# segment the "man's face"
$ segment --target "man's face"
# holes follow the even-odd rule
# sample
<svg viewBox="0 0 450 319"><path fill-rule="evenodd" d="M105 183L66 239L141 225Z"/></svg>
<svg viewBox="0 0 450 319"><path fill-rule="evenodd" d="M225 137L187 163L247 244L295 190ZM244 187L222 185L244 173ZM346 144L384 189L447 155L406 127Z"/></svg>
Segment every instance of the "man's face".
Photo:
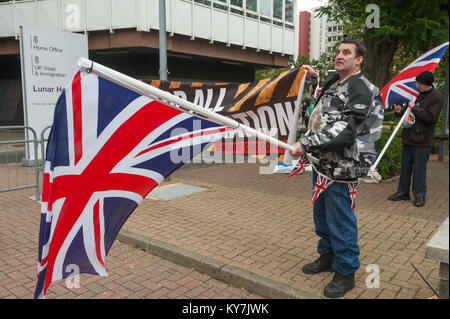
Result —
<svg viewBox="0 0 450 319"><path fill-rule="evenodd" d="M429 86L421 83L417 81L416 82L416 86L419 92L422 92L420 93L430 90L432 86Z"/></svg>
<svg viewBox="0 0 450 319"><path fill-rule="evenodd" d="M348 74L360 69L360 65L363 60L363 56L356 57L356 45L352 43L343 43L337 48L337 53L334 64L336 72L342 75Z"/></svg>

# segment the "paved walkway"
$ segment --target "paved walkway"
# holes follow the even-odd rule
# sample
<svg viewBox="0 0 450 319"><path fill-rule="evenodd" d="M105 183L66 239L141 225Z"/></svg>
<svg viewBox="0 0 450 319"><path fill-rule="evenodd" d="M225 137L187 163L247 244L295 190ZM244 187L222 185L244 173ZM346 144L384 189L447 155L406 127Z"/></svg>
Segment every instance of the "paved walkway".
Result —
<svg viewBox="0 0 450 319"><path fill-rule="evenodd" d="M332 278L331 272L308 276L301 272L301 266L317 258L316 247L318 238L315 234L312 218L311 189L311 173L307 172L294 178L288 178L286 174L260 175L258 164L225 164L201 168L175 171L169 183L162 184L162 188L178 183L203 187L209 190L169 200L146 198L124 225L124 230L155 240L167 243L212 259L226 265L231 265L293 288L307 296L323 297L323 290ZM433 287L438 287L438 263L424 258L425 245L449 213L448 162L438 162L434 160L429 162L427 204L422 208L413 207L412 201L390 202L386 198L396 191L397 180L375 184L361 184L358 192L355 212L358 218L361 268L356 273L356 288L346 294L345 298L427 298L433 296L433 292L414 270L410 263L414 265ZM380 288L366 289L366 279L372 272L365 273L369 264L376 264L380 271Z"/></svg>
<svg viewBox="0 0 450 319"><path fill-rule="evenodd" d="M331 272L307 277L301 271L302 264L315 260L317 240L312 219L311 190L311 174L307 172L294 178L288 178L286 174L260 175L258 164L225 164L177 171L161 187L185 184L207 188L202 192L167 200L148 197L128 219L106 259L110 277L81 275L80 288L67 289L64 280L51 285L47 298L258 298L265 297L324 298L322 291L332 278ZM358 218L361 268L356 273L356 288L346 294L345 298L429 298L434 294L409 263L414 264L434 289L438 286L438 263L425 258L425 245L445 218L449 216L448 160L444 163L431 160L428 167L428 193L426 207L415 208L411 202L389 202L386 198L396 190L397 180L375 184L362 184L358 192L355 212ZM0 193L0 298L32 298L35 285L39 215L40 205L29 198L34 195L33 189ZM380 270L380 287L370 289L366 288L366 278L371 274L364 271L369 264L376 264ZM216 277L205 274L217 271ZM150 253L136 247L147 249Z"/></svg>
<svg viewBox="0 0 450 319"><path fill-rule="evenodd" d="M257 299L262 298L242 288L225 283L187 267L168 261L116 240L106 258L106 266L109 272L109 277L104 277L82 274L79 281L79 289L75 285L75 281L69 280L70 290L66 285L66 280L61 280L51 284L47 293L47 299L123 299L149 298L154 299L160 298L171 299L210 299L214 298L229 299ZM34 189L0 193L0 299L33 298L36 281L37 252L40 215L40 205L30 198L34 196Z"/></svg>

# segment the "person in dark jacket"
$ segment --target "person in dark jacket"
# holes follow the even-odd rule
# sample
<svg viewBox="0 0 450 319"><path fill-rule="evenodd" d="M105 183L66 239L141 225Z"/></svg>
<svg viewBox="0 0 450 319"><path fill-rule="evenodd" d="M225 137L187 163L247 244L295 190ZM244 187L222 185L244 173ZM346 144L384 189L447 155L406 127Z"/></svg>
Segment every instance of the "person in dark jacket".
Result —
<svg viewBox="0 0 450 319"><path fill-rule="evenodd" d="M418 98L414 101L410 101L406 108L394 103L395 113L396 116L401 117L408 106L415 118L415 124L411 127L402 129L402 144L401 173L398 185L397 192L387 198L392 201L410 200L410 194L411 176L412 178L412 192L415 198L413 205L417 207L421 207L425 205L426 190L426 168L432 143L434 137L435 129L443 104L442 94L434 88L433 84L434 80L433 72L425 71L416 76L416 83L419 93Z"/></svg>
<svg viewBox="0 0 450 319"><path fill-rule="evenodd" d="M347 292L355 287L355 273L360 268L357 220L350 191L356 189L360 178L366 177L370 167L376 159L377 149L381 135L384 113L379 90L364 77L361 70L364 63L366 50L365 46L358 41L346 39L338 46L334 65L337 74L326 83L316 101L308 122L308 130L293 147L290 153L293 157L311 154L311 158L318 158L317 163L313 163L312 179L315 189L326 188L320 195L314 195L313 216L316 234L320 237L317 246L317 251L320 256L314 261L303 266L302 272L309 275L314 275L322 272L335 271L332 281L324 289L324 296L331 298L343 297ZM312 67L303 65L309 76L313 76L315 72Z"/></svg>

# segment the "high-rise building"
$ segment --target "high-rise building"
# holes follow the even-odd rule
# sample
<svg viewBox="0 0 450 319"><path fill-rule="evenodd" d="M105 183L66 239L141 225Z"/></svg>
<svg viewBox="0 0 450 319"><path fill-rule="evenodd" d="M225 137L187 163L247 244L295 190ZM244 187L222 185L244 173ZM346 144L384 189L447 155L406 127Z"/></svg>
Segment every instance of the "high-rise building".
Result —
<svg viewBox="0 0 450 319"><path fill-rule="evenodd" d="M326 40L326 51L330 51L334 50L336 43L344 39L344 35L343 31L342 26L335 21L328 21L327 25Z"/></svg>
<svg viewBox="0 0 450 319"><path fill-rule="evenodd" d="M327 39L326 35L327 29L327 18L324 14L322 17L318 17L318 13L314 8L311 13L310 42L310 60L318 60L321 54L326 51L326 43Z"/></svg>
<svg viewBox="0 0 450 319"><path fill-rule="evenodd" d="M306 56L310 59L310 32L311 20L310 22L311 13L307 11L301 11L299 14L299 42L298 53L299 57L301 55Z"/></svg>
<svg viewBox="0 0 450 319"><path fill-rule="evenodd" d="M307 11L300 12L299 35L299 55L301 48L306 48L306 42L309 47L309 52L308 56L311 61L319 59L322 53L331 51L335 48L336 43L344 39L343 27L337 21L329 20L328 15L322 15L320 18L316 7L314 8L311 13ZM303 30L309 30L309 40L305 40L302 38ZM308 19L304 18L301 16L308 17ZM309 28L307 25L309 19Z"/></svg>

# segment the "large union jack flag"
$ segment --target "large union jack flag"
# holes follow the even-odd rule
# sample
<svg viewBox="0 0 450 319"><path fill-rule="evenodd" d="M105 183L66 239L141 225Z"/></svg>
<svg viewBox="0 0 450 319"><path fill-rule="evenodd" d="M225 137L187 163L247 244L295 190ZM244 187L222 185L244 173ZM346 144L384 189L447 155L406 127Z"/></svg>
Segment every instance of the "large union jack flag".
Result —
<svg viewBox="0 0 450 319"><path fill-rule="evenodd" d="M224 132L231 129L218 124L202 119L139 94L95 75L80 71L59 98L55 110L53 123L46 151L39 240L37 285L34 298L43 298L51 282L68 277L76 268L81 273L97 274L106 277L105 258L118 232L128 217L152 189L178 168L213 142L221 138Z"/></svg>
<svg viewBox="0 0 450 319"><path fill-rule="evenodd" d="M416 99L419 93L415 83L415 79L421 72L426 71L433 72L448 48L450 42L446 42L425 53L411 63L392 79L380 92L385 108L387 108L395 104L399 104Z"/></svg>

